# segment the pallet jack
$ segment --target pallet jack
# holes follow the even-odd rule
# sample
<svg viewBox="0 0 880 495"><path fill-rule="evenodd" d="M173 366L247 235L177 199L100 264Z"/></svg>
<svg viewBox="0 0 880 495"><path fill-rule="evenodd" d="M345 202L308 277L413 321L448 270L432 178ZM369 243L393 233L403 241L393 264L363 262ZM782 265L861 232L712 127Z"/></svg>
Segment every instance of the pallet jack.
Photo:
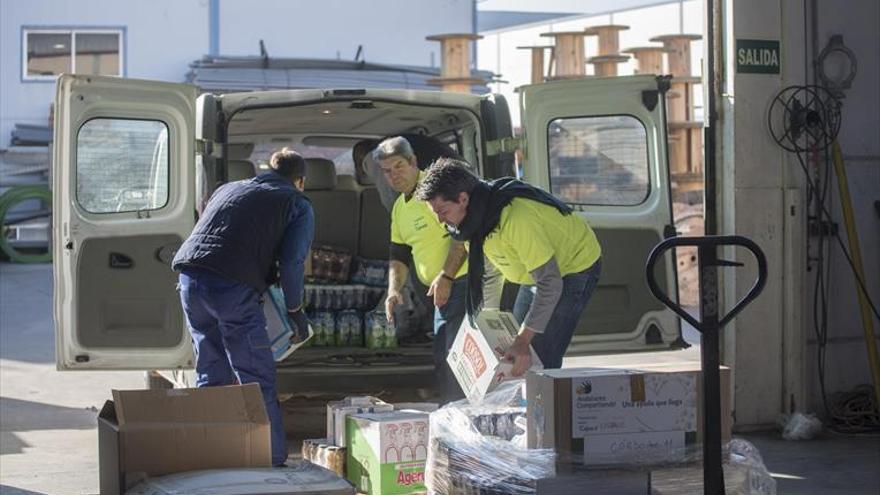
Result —
<svg viewBox="0 0 880 495"><path fill-rule="evenodd" d="M724 495L725 489L722 459L721 430L720 361L720 330L761 293L766 283L767 273L766 259L762 250L750 239L740 236L705 236L701 237L671 237L659 243L651 252L646 264L646 273L648 288L657 299L701 333L701 366L703 378L703 427L704 431L703 458L704 495ZM679 247L696 247L699 278L699 321L690 315L677 303L672 300L657 283L654 272L655 265L667 250ZM723 317L719 316L717 267L741 267L742 263L720 259L718 255L718 247L739 246L751 252L757 262L757 278L747 294Z"/></svg>

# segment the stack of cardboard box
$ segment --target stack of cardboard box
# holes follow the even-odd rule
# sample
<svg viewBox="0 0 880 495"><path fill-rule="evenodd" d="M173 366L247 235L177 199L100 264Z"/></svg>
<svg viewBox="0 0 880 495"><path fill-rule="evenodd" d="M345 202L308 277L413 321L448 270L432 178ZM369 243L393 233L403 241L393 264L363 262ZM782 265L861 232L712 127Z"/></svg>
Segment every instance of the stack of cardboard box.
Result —
<svg viewBox="0 0 880 495"><path fill-rule="evenodd" d="M424 472L428 441L428 415L439 406L434 403L407 403L389 404L371 396L360 396L327 403L327 438L306 440L303 445L304 458L344 476L364 494L399 494L421 493L425 491Z"/></svg>

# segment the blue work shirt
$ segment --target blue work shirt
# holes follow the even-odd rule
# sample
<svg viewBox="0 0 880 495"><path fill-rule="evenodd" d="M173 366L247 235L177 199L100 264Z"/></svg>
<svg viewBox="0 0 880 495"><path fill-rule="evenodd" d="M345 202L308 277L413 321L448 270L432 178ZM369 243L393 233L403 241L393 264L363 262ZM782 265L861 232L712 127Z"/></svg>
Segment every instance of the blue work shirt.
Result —
<svg viewBox="0 0 880 495"><path fill-rule="evenodd" d="M276 277L276 260L280 271L280 280L287 308L292 311L302 305L304 264L314 236L314 213L309 199L286 178L271 171L251 179L227 183L216 190L209 200L193 231L177 253L172 264L174 270L183 270L189 267L207 269L231 279L247 284L262 293Z"/></svg>
<svg viewBox="0 0 880 495"><path fill-rule="evenodd" d="M288 216L288 222L282 240L279 256L280 284L284 294L286 307L290 311L298 309L302 306L304 286L304 274L305 264L314 236L314 213L311 203L304 195L300 195L289 207Z"/></svg>

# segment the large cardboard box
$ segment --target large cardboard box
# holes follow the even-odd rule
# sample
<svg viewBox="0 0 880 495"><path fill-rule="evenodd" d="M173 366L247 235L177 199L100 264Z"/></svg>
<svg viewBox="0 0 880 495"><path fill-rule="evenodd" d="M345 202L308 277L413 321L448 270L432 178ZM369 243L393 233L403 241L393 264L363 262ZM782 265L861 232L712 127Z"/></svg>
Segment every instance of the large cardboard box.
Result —
<svg viewBox="0 0 880 495"><path fill-rule="evenodd" d="M479 402L503 380L498 378L509 374L512 364L502 361L503 354L513 342L519 332L519 323L511 313L495 310L482 310L474 320L476 326L472 326L468 318L464 319L447 357L447 362L466 396L470 402ZM531 348L532 370L542 369L541 360Z"/></svg>
<svg viewBox="0 0 880 495"><path fill-rule="evenodd" d="M356 415L349 416L346 423L347 427L348 447L346 465L347 479L356 485L359 491L368 495L400 495L426 492L425 479L425 467L429 437L429 417L427 413L407 411Z"/></svg>
<svg viewBox="0 0 880 495"><path fill-rule="evenodd" d="M547 370L529 373L527 377L527 439L530 448L554 448L561 460L573 460L590 466L647 465L684 462L695 459L701 452L702 433L702 378L699 363L635 366L624 368L586 368ZM721 408L722 442L729 442L732 423L730 404L730 370L724 366L721 370Z"/></svg>
<svg viewBox="0 0 880 495"><path fill-rule="evenodd" d="M113 400L105 403L98 417L99 461L100 495L120 495L134 484L148 476L158 476L186 471L218 468L271 467L270 427L259 384L248 384L241 386L213 387L186 389L112 391Z"/></svg>
<svg viewBox="0 0 880 495"><path fill-rule="evenodd" d="M355 495L354 487L345 480L329 470L307 461L301 461L285 468L244 468L200 471L175 474L148 480L132 488L126 495L310 495Z"/></svg>

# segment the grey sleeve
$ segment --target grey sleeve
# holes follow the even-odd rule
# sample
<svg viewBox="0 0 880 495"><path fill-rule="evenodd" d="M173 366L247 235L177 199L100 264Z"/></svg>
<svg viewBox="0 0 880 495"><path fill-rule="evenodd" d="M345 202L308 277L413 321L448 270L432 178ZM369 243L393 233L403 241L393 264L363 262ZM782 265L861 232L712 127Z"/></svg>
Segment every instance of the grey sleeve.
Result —
<svg viewBox="0 0 880 495"><path fill-rule="evenodd" d="M563 281L555 258L551 258L547 263L530 272L536 284L536 292L530 308L522 324L537 333L543 333L562 294L563 288Z"/></svg>
<svg viewBox="0 0 880 495"><path fill-rule="evenodd" d="M504 282L504 278L500 272L488 259L484 259L483 294L483 309L499 309L500 305Z"/></svg>

